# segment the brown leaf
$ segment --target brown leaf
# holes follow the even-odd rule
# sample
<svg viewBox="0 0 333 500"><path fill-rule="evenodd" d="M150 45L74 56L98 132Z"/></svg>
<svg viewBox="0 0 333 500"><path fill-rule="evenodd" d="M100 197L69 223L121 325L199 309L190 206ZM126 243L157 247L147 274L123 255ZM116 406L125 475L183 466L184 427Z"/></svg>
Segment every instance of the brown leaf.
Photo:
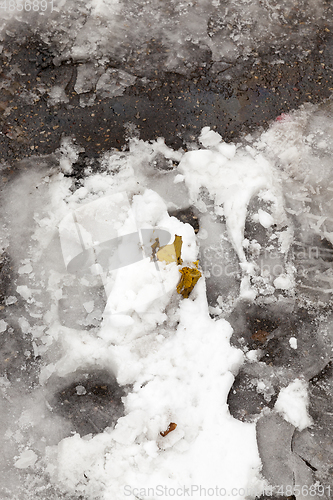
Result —
<svg viewBox="0 0 333 500"><path fill-rule="evenodd" d="M166 431L160 432L160 435L163 437L167 436L169 433L176 429L177 425L176 423L171 422L168 427Z"/></svg>

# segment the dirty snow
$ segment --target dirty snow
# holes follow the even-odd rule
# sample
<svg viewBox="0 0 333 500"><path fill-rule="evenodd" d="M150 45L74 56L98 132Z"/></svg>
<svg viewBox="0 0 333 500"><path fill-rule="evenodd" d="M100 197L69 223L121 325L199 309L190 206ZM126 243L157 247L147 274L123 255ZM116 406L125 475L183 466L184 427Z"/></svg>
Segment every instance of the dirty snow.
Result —
<svg viewBox="0 0 333 500"><path fill-rule="evenodd" d="M136 0L129 3L125 0L95 0L89 2L66 0L48 1L35 10L3 9L0 27L0 34L14 38L24 36L27 24L57 51L53 61L57 64L71 59L89 65L80 71L80 82L76 88L85 93L90 85L95 86L94 77L89 74L93 60L99 67L98 74L108 62L126 64L135 75L148 76L158 70L175 71L187 75L196 68L206 64L209 53L218 73L223 65L232 63L239 57L246 57L257 52L267 41L276 50L279 61L279 50L287 44L294 45L291 50L298 50L301 58L316 41L316 31L319 24L328 29L333 25L329 7L324 1L306 0L296 3L291 0L277 3L271 2L232 0L226 2L201 0L196 2L185 1L147 2ZM115 79L113 73L118 70L110 69L99 77L107 80L106 92L116 95L122 94L122 85L128 85L128 76L126 72ZM61 89L54 88L53 99L64 99Z"/></svg>

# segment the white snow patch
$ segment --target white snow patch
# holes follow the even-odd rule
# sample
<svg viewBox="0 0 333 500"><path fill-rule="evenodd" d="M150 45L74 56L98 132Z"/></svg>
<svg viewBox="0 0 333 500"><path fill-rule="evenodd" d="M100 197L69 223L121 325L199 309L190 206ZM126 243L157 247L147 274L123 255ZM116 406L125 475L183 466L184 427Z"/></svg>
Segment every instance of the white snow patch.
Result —
<svg viewBox="0 0 333 500"><path fill-rule="evenodd" d="M290 276L283 274L282 274L276 278L273 283L276 289L289 290L293 288L294 284L293 285L293 281L290 277Z"/></svg>
<svg viewBox="0 0 333 500"><path fill-rule="evenodd" d="M293 349L297 349L297 338L295 337L291 337L289 340L290 347Z"/></svg>
<svg viewBox="0 0 333 500"><path fill-rule="evenodd" d="M180 276L180 265L153 261L142 239L143 230L163 229L170 234L170 243L176 235L182 236L182 265L193 265L202 249L214 242L221 243L224 255L215 254L215 260L235 261L243 273L241 287L236 279L230 286L236 298L241 294L252 300L257 292L251 282L259 276L255 257L248 257L251 249L261 250L243 237L250 202L269 204L268 211L257 209L258 220L267 231L267 247L276 240L283 259L287 256L293 237L292 228L284 209L281 178L296 175L303 181L312 171L293 170L292 162L300 160L293 148L283 155L282 125L274 125L251 150L223 142L219 135L207 129L202 132L203 148L185 153L168 148L162 139L149 143L136 139L129 142L129 151L109 151L101 160L102 172L87 174L78 190L73 189L70 173L80 151L70 139L64 139L58 154L60 171L46 177L32 168L23 172L21 180L13 180L4 204L7 225L13 233L14 262L17 268L24 264L28 247L31 272L22 272L17 291L26 302L18 317L23 333L32 332L34 354L41 356L44 363L40 373L40 383L46 387L52 376L67 377L82 369L105 369L116 375L119 384L128 386L128 394L124 399L125 413L116 425L93 437L75 435L59 439L42 452L29 450L18 459L16 467L29 467L35 463L35 454L42 454L52 481L65 492L76 493L105 500L122 498L124 485L144 487L162 484L174 487L196 483L206 487L218 484L226 488L253 488L254 495L261 495L260 461L256 444L255 424L237 421L230 416L226 401L235 376L245 357L241 351L230 346L231 327L226 321L210 319L204 277L200 278L189 298L184 300L175 290ZM308 399L306 382L298 379L280 392L275 409L300 430L312 424L307 412ZM99 310L100 321L91 329L67 324L68 314L60 315L62 300L77 320L82 312L75 301L80 295L85 297L80 305L90 315ZM200 233L196 235L192 227L169 215L168 210L188 208L192 203L200 213ZM292 268L273 280L276 290L293 290ZM162 154L164 160L180 161L180 165L162 173L151 167ZM86 263L85 258L103 254L111 238L118 242L112 257ZM132 255L121 238L130 234L140 235L134 246L136 261L125 260ZM330 232L325 213L313 221L316 231ZM20 444L32 447L25 435L13 425L13 434ZM21 228L32 229L31 246L22 245ZM296 192L295 206L311 197L309 185L306 191ZM246 359L252 363L259 359L260 351L248 351ZM81 273L79 277L69 271L76 258ZM172 421L178 426L164 438L162 434ZM283 167L277 168L269 147L275 151ZM278 236L272 231L272 221L284 229ZM330 170L323 167L322 184L326 185ZM225 305L222 297L215 312L219 314ZM123 267L114 268L114 254ZM40 289L39 302L30 299ZM289 338L291 348L297 346L297 339ZM77 385L77 394L84 394L84 386ZM203 271L204 257L199 261L199 269ZM81 91L86 89L82 72ZM262 381L257 389L266 390ZM98 296L105 291L104 302ZM31 428L37 425L35 416ZM14 304L14 297L6 299Z"/></svg>
<svg viewBox="0 0 333 500"><path fill-rule="evenodd" d="M61 102L67 103L69 102L69 98L66 94L65 90L61 87L56 85L50 90L49 95L49 104L53 106L54 105Z"/></svg>
<svg viewBox="0 0 333 500"><path fill-rule="evenodd" d="M223 211L226 221L226 226L229 238L238 256L243 274L240 290L242 297L252 301L255 297L257 292L250 284L250 277L256 274L256 265L247 260L244 249L244 229L248 206L251 200L256 197L270 201L272 205L272 215L262 211L257 214L264 226L270 227L272 220L281 223L287 223L287 218L284 209L283 195L278 180L278 173L271 163L261 154L250 155L243 149L234 145L220 144L218 146L205 149L196 150L185 153L179 165L179 170L185 177L185 183L188 188L191 202L202 212L206 209L205 204L201 198L202 188L206 189L214 201L214 208L216 213ZM277 280L277 285L282 284ZM205 129L205 135L209 132Z"/></svg>
<svg viewBox="0 0 333 500"><path fill-rule="evenodd" d="M33 269L31 265L32 264L26 264L22 266L18 269L18 273L21 274L29 274L31 273Z"/></svg>
<svg viewBox="0 0 333 500"><path fill-rule="evenodd" d="M1 333L5 332L8 326L8 324L6 323L7 322L1 319L0 322L0 333Z"/></svg>
<svg viewBox="0 0 333 500"><path fill-rule="evenodd" d="M312 420L308 413L309 398L308 394L307 383L301 379L296 379L286 387L281 389L277 400L275 404L275 410L279 412L285 419L287 421L293 425L301 431L313 424Z"/></svg>
<svg viewBox="0 0 333 500"><path fill-rule="evenodd" d="M15 304L17 301L17 297L13 296L9 296L5 299L5 303L7 306L10 305Z"/></svg>
<svg viewBox="0 0 333 500"><path fill-rule="evenodd" d="M31 296L32 295L32 291L26 286L28 285L19 285L16 287L16 291L21 295L24 300L28 300Z"/></svg>
<svg viewBox="0 0 333 500"><path fill-rule="evenodd" d="M204 127L201 131L199 138L200 143L206 148L214 146L217 146L222 140L222 136L216 132L210 129L210 127Z"/></svg>
<svg viewBox="0 0 333 500"><path fill-rule="evenodd" d="M175 184L182 182L184 182L185 178L183 175L179 174L175 176L174 181Z"/></svg>
<svg viewBox="0 0 333 500"><path fill-rule="evenodd" d="M274 218L267 212L260 209L258 211L258 219L260 223L264 228L268 228L273 225L274 221Z"/></svg>
<svg viewBox="0 0 333 500"><path fill-rule="evenodd" d="M180 323L175 332L157 342L152 338L145 341L145 355L140 357L130 343L116 350L120 363L118 379L129 382L128 369L132 367L131 378L135 381L134 390L126 398L126 415L118 421L116 428L87 440L76 435L63 440L58 446L47 448L49 463L56 464L56 472L49 466L52 478L56 478L71 491L78 490L83 470L90 479L88 491L101 494L103 498L121 498L124 492L124 486L156 488L159 483L169 488L196 483L206 487L217 484L228 488L252 488L254 492L260 492L260 482L257 478L260 462L257 452L254 424L243 424L230 417L226 400L233 378L229 370L235 371L242 361L242 353L229 345L231 329L225 320L214 321L209 318L203 282L199 285L195 300L183 301L180 305ZM164 438L159 433L166 430L170 422L176 422L177 428ZM147 349L146 341L152 343L153 349ZM104 483L103 495L101 489L101 479ZM76 456L75 464L69 459Z"/></svg>

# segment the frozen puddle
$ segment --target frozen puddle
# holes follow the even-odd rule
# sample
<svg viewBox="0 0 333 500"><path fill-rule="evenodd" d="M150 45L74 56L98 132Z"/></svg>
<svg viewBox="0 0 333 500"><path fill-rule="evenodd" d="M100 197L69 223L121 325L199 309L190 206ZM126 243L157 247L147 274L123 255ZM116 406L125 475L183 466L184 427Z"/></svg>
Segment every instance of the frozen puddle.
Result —
<svg viewBox="0 0 333 500"><path fill-rule="evenodd" d="M330 312L332 286L333 214L331 204L332 115L330 102L320 107L305 107L291 115L283 116L259 137L248 136L239 144L225 143L219 134L205 127L187 152L171 150L162 139L148 143L132 137L125 151L112 150L100 157L98 170L87 169L78 183L72 173L80 149L67 137L53 156L27 159L13 171L4 167L1 207L3 260L2 285L3 302L0 329L4 344L1 385L2 498L152 499L171 496L209 498L256 499L275 485L279 485L278 494L305 500L312 484L311 498L329 498L332 450L329 438L324 446L325 463L318 458L322 426L318 400L332 397ZM179 290L180 270L202 274L188 297ZM181 253L178 257L172 242L182 240ZM332 425L328 412L325 417L327 429Z"/></svg>

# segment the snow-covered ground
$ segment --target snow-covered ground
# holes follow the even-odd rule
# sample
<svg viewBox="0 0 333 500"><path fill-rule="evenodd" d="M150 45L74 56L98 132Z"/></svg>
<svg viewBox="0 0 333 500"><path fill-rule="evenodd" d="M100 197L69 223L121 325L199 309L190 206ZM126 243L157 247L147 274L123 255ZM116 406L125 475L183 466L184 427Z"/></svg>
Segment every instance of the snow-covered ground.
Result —
<svg viewBox="0 0 333 500"><path fill-rule="evenodd" d="M309 106L278 121L258 138L247 136L241 144L225 144L219 134L205 127L190 151L175 151L165 145L163 139L148 143L133 137L126 152L111 151L101 158L99 174L87 170L79 189L69 175L79 152L72 140L65 138L53 167L35 166L33 157L7 186L2 198L3 250L9 254L17 276L1 324L2 334L32 336L31 350L25 350L25 358L39 357L38 382L26 392L22 388L19 370L1 378L2 398L3 485L13 495L45 488L45 476L63 492L104 499L167 497L190 487L194 497L208 498L227 490L236 499L255 498L268 486L261 473L262 466L257 447L255 422L240 422L230 415L226 399L241 364L257 362L261 351L246 351L230 346L231 326L223 317L240 301L256 301L271 307L290 308L290 302L309 299L309 288L297 271L297 256L292 250L295 232L304 243L311 232L330 239L331 205L324 195L333 181L329 161L330 136L321 123L330 124L330 104L323 110ZM110 373L124 390L122 416L101 431L82 436L52 405L54 393L75 382L78 396L86 394L82 374L100 370ZM303 429L313 424L307 412L307 380L295 379L279 395L275 410L296 428ZM157 234L166 238L162 246L173 242L176 235L182 237L181 263L165 257L153 258L152 247ZM202 275L187 299L176 291L181 268L194 267L197 260ZM198 211L200 232L167 213L192 206ZM222 291L227 284L229 293L219 294L214 308L207 304L206 285L212 276ZM252 223L263 228L261 241L243 236L250 206ZM316 278L326 300L331 291L325 287L331 270ZM156 159L164 156L168 168L156 169ZM140 234L140 239L125 239L128 234ZM289 339L293 349L297 349L297 339Z"/></svg>
<svg viewBox="0 0 333 500"><path fill-rule="evenodd" d="M0 330L4 347L1 356L5 369L0 379L1 494L4 499L63 498L112 500L178 497L254 499L273 486L297 498L330 498L330 486L323 482L330 469L311 467L311 438L316 422L310 414L312 379L331 361L333 341L329 313L332 291L333 209L331 204L333 136L332 104L330 100L319 106L305 105L297 111L280 117L268 128L228 144L217 131L205 126L185 149L174 150L161 139L142 141L129 123L129 142L121 151L113 149L100 156L94 168L86 167L78 182L74 168L82 150L73 137L63 137L61 146L50 156L33 156L14 165L2 164L1 239L3 282ZM139 78L169 71L189 75L209 62L218 73L241 56L243 61L269 41L278 61L280 48L295 42L300 59L316 40L316 28L331 29L330 7L325 2L197 1L93 1L88 3L59 1L45 11L2 9L1 35L24 42L27 30L35 31L52 50L54 66L71 61L78 65L74 89L85 107L84 94L93 99L119 96ZM232 311L255 304L274 318L303 308L317 311L319 328L315 333L304 320L301 330L254 331L263 347L248 348L241 328L232 332ZM268 403L277 389L276 403L240 420L233 417L227 403L236 377L245 369L257 391ZM284 348L297 355L303 348L306 360L277 368L264 360L264 342L271 337L280 338ZM53 85L48 104L69 102L63 86ZM190 294L185 293L194 276L197 280ZM178 214L193 214L185 223Z"/></svg>

